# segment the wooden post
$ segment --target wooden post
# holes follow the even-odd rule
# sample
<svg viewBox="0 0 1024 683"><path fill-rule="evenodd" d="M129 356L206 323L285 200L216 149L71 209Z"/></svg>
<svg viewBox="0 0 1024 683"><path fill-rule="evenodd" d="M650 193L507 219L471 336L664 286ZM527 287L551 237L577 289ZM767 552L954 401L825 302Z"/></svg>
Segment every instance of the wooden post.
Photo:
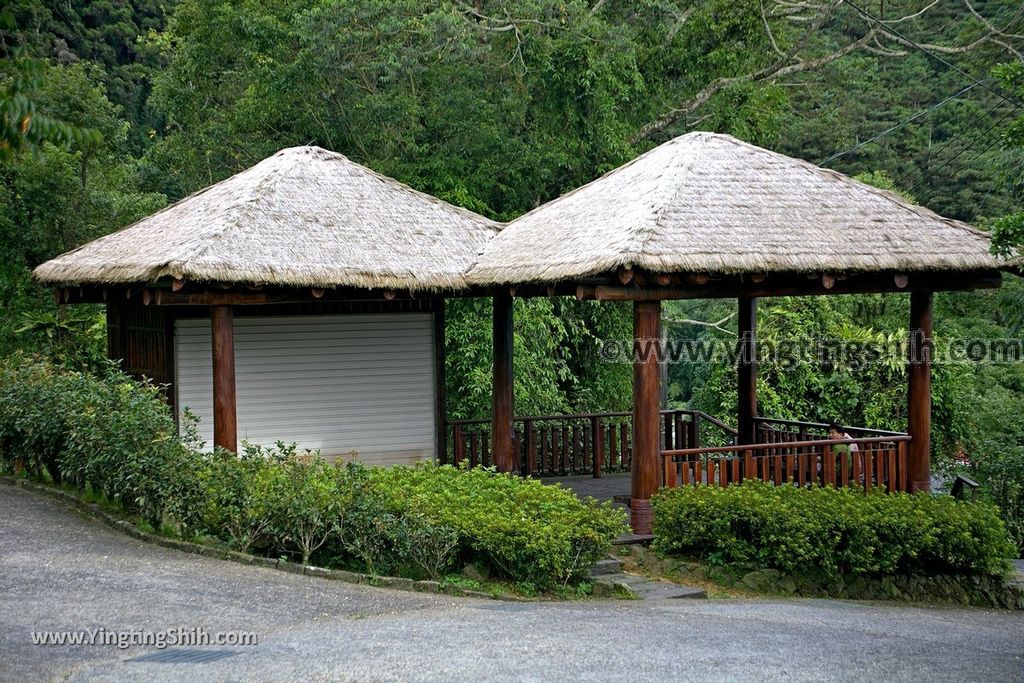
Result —
<svg viewBox="0 0 1024 683"><path fill-rule="evenodd" d="M757 298L740 297L738 301L739 308L738 321L738 334L739 352L737 372L738 410L738 431L737 444L747 445L756 443L755 426L754 419L757 413L756 377L757 373L756 323L757 317Z"/></svg>
<svg viewBox="0 0 1024 683"><path fill-rule="evenodd" d="M908 348L908 432L912 439L907 450L909 488L911 492L930 491L930 440L931 418L931 379L933 308L933 293L929 291L916 291L911 293L910 310L910 336Z"/></svg>
<svg viewBox="0 0 1024 683"><path fill-rule="evenodd" d="M212 306L210 310L211 322L214 423L214 445L237 453L236 385L235 380L235 358L233 338L233 309L229 306Z"/></svg>
<svg viewBox="0 0 1024 683"><path fill-rule="evenodd" d="M513 301L511 294L504 293L493 296L493 377L492 400L492 430L493 438L492 463L500 472L512 472L514 467L513 446Z"/></svg>
<svg viewBox="0 0 1024 683"><path fill-rule="evenodd" d="M661 306L659 301L636 301L634 305L634 340L635 346L633 392L633 435L631 509L631 525L635 534L650 534L652 515L651 498L658 489L661 469L660 465L659 390L660 379L659 354L655 346L660 340L659 330L660 326Z"/></svg>
<svg viewBox="0 0 1024 683"><path fill-rule="evenodd" d="M603 462L603 449L604 431L600 417L595 416L591 418L591 443L592 447L591 454L592 476L595 478L600 478L602 474Z"/></svg>
<svg viewBox="0 0 1024 683"><path fill-rule="evenodd" d="M445 300L441 298L433 315L435 378L435 425L436 433L435 460L442 464L448 464L449 460L448 441L446 377L446 333Z"/></svg>

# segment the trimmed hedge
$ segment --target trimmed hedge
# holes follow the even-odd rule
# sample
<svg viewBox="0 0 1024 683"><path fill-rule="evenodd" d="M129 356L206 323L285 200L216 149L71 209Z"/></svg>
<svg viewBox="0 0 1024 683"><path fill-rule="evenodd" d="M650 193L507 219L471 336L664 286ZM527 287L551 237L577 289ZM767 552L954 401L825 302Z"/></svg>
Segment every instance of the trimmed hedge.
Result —
<svg viewBox="0 0 1024 683"><path fill-rule="evenodd" d="M489 573L540 590L579 580L625 527L624 515L609 505L580 500L569 490L483 469L461 469L432 465L371 469L356 463L329 464L314 454L298 454L294 445L279 443L273 449L246 445L242 454L199 452L188 435L178 440L170 410L156 388L115 372L104 378L63 369L43 360L20 357L0 361L0 460L9 471L20 464L32 477L53 479L103 497L159 529L174 531L187 538L205 538L242 551L376 573L437 579L469 562L480 565Z"/></svg>
<svg viewBox="0 0 1024 683"><path fill-rule="evenodd" d="M416 514L455 530L463 559L484 563L499 575L545 588L580 579L608 548L615 537L626 531L625 515L607 503L599 503L591 499L581 500L570 490L484 469L468 469L424 463L416 466L372 469L370 479L375 491L383 497L389 510L398 515Z"/></svg>
<svg viewBox="0 0 1024 683"><path fill-rule="evenodd" d="M704 559L713 564L769 568L806 576L827 577L855 575L940 574L1003 575L1015 551L995 505L958 501L948 496L894 494L850 488L777 486L765 482L749 481L730 487L692 486L661 490L653 499L655 548L663 553Z"/></svg>
<svg viewBox="0 0 1024 683"><path fill-rule="evenodd" d="M0 362L0 457L11 470L18 463L34 476L46 473L52 480L87 489L118 503L157 526L175 499L188 495L185 490L192 482L188 475L195 457L175 436L175 423L156 386L136 382L126 375L114 371L106 378L65 370L41 359L16 357Z"/></svg>

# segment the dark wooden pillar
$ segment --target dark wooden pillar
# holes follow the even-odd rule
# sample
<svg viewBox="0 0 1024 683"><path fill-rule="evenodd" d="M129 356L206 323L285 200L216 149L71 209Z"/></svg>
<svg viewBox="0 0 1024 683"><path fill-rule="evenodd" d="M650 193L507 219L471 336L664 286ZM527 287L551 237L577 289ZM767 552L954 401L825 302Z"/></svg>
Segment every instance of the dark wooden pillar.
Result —
<svg viewBox="0 0 1024 683"><path fill-rule="evenodd" d="M739 353L737 371L738 419L738 444L752 444L756 442L755 424L754 419L757 414L757 395L756 391L757 373L756 325L757 319L757 299L750 297L740 297L738 301L739 312L738 317L738 333Z"/></svg>
<svg viewBox="0 0 1024 683"><path fill-rule="evenodd" d="M444 299L437 300L433 321L435 364L435 412L436 436L436 449L435 458L436 462L447 465L450 461L448 451L447 398L446 373L446 326L445 311L446 303Z"/></svg>
<svg viewBox="0 0 1024 683"><path fill-rule="evenodd" d="M911 292L910 311L910 335L908 351L908 432L912 438L908 448L908 479L911 492L930 491L930 441L931 419L931 367L933 351L933 293L929 291Z"/></svg>
<svg viewBox="0 0 1024 683"><path fill-rule="evenodd" d="M635 345L633 391L633 443L631 497L631 524L634 534L647 534L651 532L652 513L651 498L659 487L660 481L660 363L656 346L660 339L661 301L636 301L634 305L633 337Z"/></svg>
<svg viewBox="0 0 1024 683"><path fill-rule="evenodd" d="M513 385L513 297L509 294L500 294L493 297L493 370L492 405L493 465L501 472L512 472L515 467L515 460L513 450L513 408L514 404Z"/></svg>
<svg viewBox="0 0 1024 683"><path fill-rule="evenodd" d="M213 393L214 417L214 445L237 453L236 385L235 380L235 358L233 336L233 309L229 306L212 306L210 309L211 317Z"/></svg>

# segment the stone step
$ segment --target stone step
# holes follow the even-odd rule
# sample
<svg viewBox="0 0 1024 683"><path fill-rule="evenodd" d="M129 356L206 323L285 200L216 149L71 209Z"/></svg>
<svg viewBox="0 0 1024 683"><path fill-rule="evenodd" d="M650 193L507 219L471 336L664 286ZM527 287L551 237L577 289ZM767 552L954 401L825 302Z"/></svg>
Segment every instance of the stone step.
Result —
<svg viewBox="0 0 1024 683"><path fill-rule="evenodd" d="M644 576L619 572L621 573L603 575L596 577L594 583L595 595L600 596L625 595L636 599L651 600L676 599L702 599L707 597L706 591L702 588L677 584L654 579Z"/></svg>
<svg viewBox="0 0 1024 683"><path fill-rule="evenodd" d="M627 533L618 537L613 541L613 545L649 545L654 539L653 535L649 534L639 534Z"/></svg>
<svg viewBox="0 0 1024 683"><path fill-rule="evenodd" d="M609 558L597 561L592 567L590 571L590 576L600 576L621 573L623 564L620 560Z"/></svg>

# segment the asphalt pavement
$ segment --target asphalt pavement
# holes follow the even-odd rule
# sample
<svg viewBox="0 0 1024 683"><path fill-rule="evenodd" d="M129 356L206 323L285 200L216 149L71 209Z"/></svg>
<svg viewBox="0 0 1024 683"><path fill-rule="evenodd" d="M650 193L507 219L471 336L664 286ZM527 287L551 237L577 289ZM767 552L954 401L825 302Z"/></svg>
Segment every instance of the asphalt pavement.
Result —
<svg viewBox="0 0 1024 683"><path fill-rule="evenodd" d="M934 608L899 604L795 599L650 601L599 601L514 603L423 594L341 583L192 555L141 542L68 509L52 498L10 486L0 486L0 681L337 681L358 680L441 681L690 681L1024 681L1024 614L980 609ZM255 633L257 644L208 645L194 648L104 644L36 644L32 639L65 632L104 639L146 637L140 634L191 633L200 629L210 637ZM211 661L137 661L152 656Z"/></svg>

